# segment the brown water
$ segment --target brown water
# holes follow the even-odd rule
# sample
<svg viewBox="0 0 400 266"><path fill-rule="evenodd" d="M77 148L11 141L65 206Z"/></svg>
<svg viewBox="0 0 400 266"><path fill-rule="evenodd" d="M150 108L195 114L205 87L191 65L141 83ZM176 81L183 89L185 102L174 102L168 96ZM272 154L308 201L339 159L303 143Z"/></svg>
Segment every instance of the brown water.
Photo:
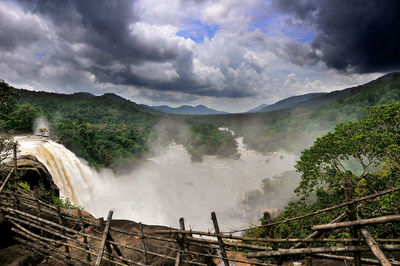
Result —
<svg viewBox="0 0 400 266"><path fill-rule="evenodd" d="M117 176L109 169L104 169L99 172L92 168L63 146L51 141L44 142L38 137L17 137L22 154L33 154L48 168L61 192L64 197L68 197L73 203L83 207L97 217L106 216L110 209L114 209L114 217L132 220L149 224L160 224L170 226L178 226L178 219L184 216L186 224L194 229L205 230L213 228L210 218L210 211L216 211L221 228L227 230L255 223L259 216L249 216L245 209L239 203L247 191L258 188L264 178L269 178L284 171L292 169L297 156L284 152L272 154L264 156L257 152L246 149L242 138L237 138L238 146L238 151L241 155L240 159L218 159L214 156L206 156L202 163L192 163L186 150L182 145L172 144L166 148L164 153L156 157L150 158L138 168L128 174Z"/></svg>

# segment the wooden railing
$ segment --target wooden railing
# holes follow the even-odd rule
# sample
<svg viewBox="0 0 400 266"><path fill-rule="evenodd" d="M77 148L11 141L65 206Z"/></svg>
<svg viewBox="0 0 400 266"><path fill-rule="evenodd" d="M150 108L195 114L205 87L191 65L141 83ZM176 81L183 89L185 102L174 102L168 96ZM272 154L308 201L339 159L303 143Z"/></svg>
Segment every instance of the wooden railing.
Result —
<svg viewBox="0 0 400 266"><path fill-rule="evenodd" d="M396 223L400 221L400 215L396 213L386 216L363 219L348 216L356 209L356 203L399 192L400 188L394 188L356 199L347 198L346 202L308 214L271 223L266 213L267 224L258 227L269 228L268 237L253 237L238 235L238 231L221 232L216 213L210 213L214 228L213 232L186 230L184 218L179 219L180 229L166 228L150 232L140 223L135 224L135 229L129 230L118 228L112 218L113 212L109 212L106 221L83 215L81 210L71 211L44 201L29 191L15 191L12 186L7 188L8 183L17 172L14 168L4 179L0 188L0 210L11 225L14 239L26 247L45 257L51 257L69 265L99 265L103 260L118 265L151 265L157 259L162 259L177 265L210 265L212 260L219 260L227 266L231 263L242 263L250 265L273 265L266 261L272 261L279 264L289 256L299 256L306 259L308 263L314 258L352 261L357 265L363 264L400 265L398 261L387 257L388 252L400 251L400 241L398 237L390 239L374 239L365 226L371 226L384 223ZM312 226L314 232L306 238L274 238L274 226L288 223L334 210L340 208L347 209L328 224ZM349 227L352 231L351 238L326 238L322 237L326 231ZM137 241L135 245L120 240L121 236ZM334 243L336 246L314 246L319 243ZM232 250L242 254L241 259L232 256ZM279 243L291 244L290 248L279 248ZM367 253L375 255L375 259L364 257ZM255 229L248 228L240 231Z"/></svg>

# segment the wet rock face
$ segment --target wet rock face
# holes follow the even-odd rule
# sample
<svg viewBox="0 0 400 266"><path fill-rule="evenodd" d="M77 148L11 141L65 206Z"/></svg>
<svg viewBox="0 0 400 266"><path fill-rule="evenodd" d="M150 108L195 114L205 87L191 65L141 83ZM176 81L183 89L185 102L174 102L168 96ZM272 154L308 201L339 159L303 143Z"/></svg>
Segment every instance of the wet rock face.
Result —
<svg viewBox="0 0 400 266"><path fill-rule="evenodd" d="M59 196L59 190L53 181L51 175L47 169L42 163L37 160L35 156L31 155L25 155L18 158L17 162L18 170L18 182L25 182L29 185L31 189L36 190L39 194L41 190L42 191L46 191L47 193L51 192L55 196ZM13 161L6 163L5 167L11 170L13 167Z"/></svg>

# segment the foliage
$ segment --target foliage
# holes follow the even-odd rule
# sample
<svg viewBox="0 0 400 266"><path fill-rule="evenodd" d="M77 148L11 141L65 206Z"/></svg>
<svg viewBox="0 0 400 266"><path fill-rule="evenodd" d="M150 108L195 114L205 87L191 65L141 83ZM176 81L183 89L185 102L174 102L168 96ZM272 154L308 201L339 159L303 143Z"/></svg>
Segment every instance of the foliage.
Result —
<svg viewBox="0 0 400 266"><path fill-rule="evenodd" d="M202 161L202 155L217 155L221 157L227 157L234 156L236 153L237 145L231 132L224 130L220 130L216 125L211 123L197 122L192 122L191 125L192 134L191 141L188 145L187 149L192 156L193 161Z"/></svg>
<svg viewBox="0 0 400 266"><path fill-rule="evenodd" d="M60 208L73 209L82 209L82 207L74 205L68 198L63 199L59 197L53 196L52 201L55 205L62 207Z"/></svg>
<svg viewBox="0 0 400 266"><path fill-rule="evenodd" d="M5 135L0 135L0 176L6 175L3 168L3 162L12 155L14 146L16 142L14 141L13 137Z"/></svg>
<svg viewBox="0 0 400 266"><path fill-rule="evenodd" d="M358 121L337 125L334 131L327 134L316 140L313 146L303 152L296 166L297 170L302 174L300 183L296 191L301 198L297 201L289 203L285 210L274 220L280 220L309 213L344 201L343 185L348 179L353 187L355 197L359 197L400 186L400 159L399 155L400 147L400 101L391 104L368 108L366 116ZM344 211L343 209L303 219L280 226L277 232L280 237L306 237L310 232L311 225L327 223ZM367 218L385 215L394 213L398 213L400 205L400 196L396 194L389 194L367 202L359 209L357 215L361 218ZM375 226L371 233L380 237L393 237L400 234L400 227L395 224ZM339 237L349 237L348 231L343 229L330 232L328 235ZM264 230L252 231L252 234L265 234Z"/></svg>
<svg viewBox="0 0 400 266"><path fill-rule="evenodd" d="M14 111L17 105L19 95L18 94L14 89L5 82L2 80L0 80L0 120L5 120L9 119L9 115Z"/></svg>
<svg viewBox="0 0 400 266"><path fill-rule="evenodd" d="M5 122L4 128L10 130L14 130L22 132L32 132L33 127L35 119L41 116L44 112L42 108L36 107L29 104L23 104L19 106L18 106L16 110L10 114L8 121Z"/></svg>
<svg viewBox="0 0 400 266"><path fill-rule="evenodd" d="M311 148L303 151L299 161L296 166L297 170L302 173L302 179L297 192L307 197L312 190L328 187L330 189L337 190L344 185L345 179L350 179L359 194L376 191L378 187L382 187L381 182L385 186L389 185L387 179L392 171L399 167L400 159L399 153L400 149L400 134L399 130L400 116L400 101L389 105L385 105L368 109L368 115L356 122L352 122L345 124L339 124L335 127L335 131L327 134L317 140ZM384 171L382 167L386 167Z"/></svg>

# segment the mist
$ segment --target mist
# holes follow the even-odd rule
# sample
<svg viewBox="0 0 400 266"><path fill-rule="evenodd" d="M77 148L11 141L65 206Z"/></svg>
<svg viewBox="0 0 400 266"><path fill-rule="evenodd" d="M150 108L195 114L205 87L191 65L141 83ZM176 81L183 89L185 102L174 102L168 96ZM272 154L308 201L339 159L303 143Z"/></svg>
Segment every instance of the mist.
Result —
<svg viewBox="0 0 400 266"><path fill-rule="evenodd" d="M43 134L47 136L50 136L50 129L48 121L46 117L45 116L41 116L37 118L36 118L33 125L33 134L38 135L42 135L42 134L41 130L45 129L45 131L43 131Z"/></svg>
<svg viewBox="0 0 400 266"><path fill-rule="evenodd" d="M184 217L186 225L192 229L203 230L213 229L210 217L211 210L216 212L222 230L230 230L257 224L264 210L273 211L284 206L293 195L293 187L284 185L274 186L273 196L275 201L267 201L263 191L259 200L254 198L254 191L262 191L266 180L270 180L286 171L294 170L293 166L297 158L296 154L282 151L264 154L248 149L243 142L243 137L236 137L240 158L217 158L217 156L204 156L202 162L192 162L189 154L183 144L176 142L186 142L191 133L187 130L178 130L178 126L164 122L156 127L158 136L163 136L164 140L157 139L151 146L155 155L134 168L128 167L114 171L107 169L97 170L91 167L82 159L77 158L74 154L61 145L48 140L43 143L38 136L18 140L21 145L21 151L26 154L33 154L48 167L63 197L68 198L75 204L79 205L96 217L106 217L109 210L113 210L115 218L131 220L142 223L179 227L179 217ZM174 137L184 137L174 143L163 130L168 130L170 135L171 128L179 131ZM45 119L38 119L36 128L46 127ZM66 171L68 176L59 176Z"/></svg>

